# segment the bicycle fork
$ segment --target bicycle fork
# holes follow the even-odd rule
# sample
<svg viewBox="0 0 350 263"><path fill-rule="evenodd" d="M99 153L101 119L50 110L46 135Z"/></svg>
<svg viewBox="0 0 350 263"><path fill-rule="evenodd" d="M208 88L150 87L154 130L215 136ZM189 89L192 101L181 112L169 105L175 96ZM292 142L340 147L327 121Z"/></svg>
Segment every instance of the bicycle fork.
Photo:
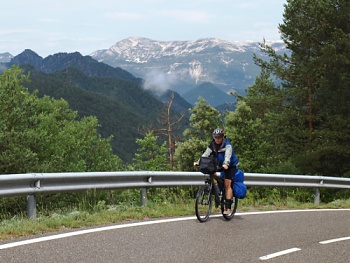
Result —
<svg viewBox="0 0 350 263"><path fill-rule="evenodd" d="M222 200L222 191L220 191L220 189L218 185L218 183L213 183L212 186L214 188L215 204L216 208L219 207L220 204Z"/></svg>
<svg viewBox="0 0 350 263"><path fill-rule="evenodd" d="M212 184L211 184L207 182L205 183L208 184L209 188L209 193L211 193L207 195L206 193L205 195L205 191L203 191L201 196L200 203L200 204L205 205L209 205L212 199L211 192L212 194Z"/></svg>

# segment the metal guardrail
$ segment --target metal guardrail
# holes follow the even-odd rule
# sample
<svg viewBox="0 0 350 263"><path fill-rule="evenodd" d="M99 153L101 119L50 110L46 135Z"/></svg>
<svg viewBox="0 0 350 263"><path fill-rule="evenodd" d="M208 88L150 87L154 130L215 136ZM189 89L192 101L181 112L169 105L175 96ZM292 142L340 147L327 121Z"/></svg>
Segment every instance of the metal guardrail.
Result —
<svg viewBox="0 0 350 263"><path fill-rule="evenodd" d="M20 174L0 175L0 197L28 195L28 217L36 218L36 206L35 195L45 193L55 193L72 192L91 189L122 189L139 188L144 189L154 187L158 188L172 186L199 186L204 184L204 179L208 176L198 172L175 172L153 171L137 171L127 172L82 172L60 173L40 173ZM333 188L350 189L350 178L318 176L300 175L266 174L250 173L245 173L245 185L250 186L289 187L304 187L315 188L315 204L318 204L320 200L320 188ZM145 195L145 190L141 194Z"/></svg>
<svg viewBox="0 0 350 263"><path fill-rule="evenodd" d="M350 178L339 177L321 176L299 175L272 174L270 174L245 173L245 184L252 186L267 186L290 187L298 187L321 188L333 188L350 189Z"/></svg>
<svg viewBox="0 0 350 263"><path fill-rule="evenodd" d="M5 196L10 196L27 195L45 193L53 193L68 192L92 189L118 189L141 188L157 187L178 186L188 186L203 185L205 176L198 172L173 172L151 171L135 171L133 172L83 172L61 173L42 173L22 174L0 175L0 197Z"/></svg>

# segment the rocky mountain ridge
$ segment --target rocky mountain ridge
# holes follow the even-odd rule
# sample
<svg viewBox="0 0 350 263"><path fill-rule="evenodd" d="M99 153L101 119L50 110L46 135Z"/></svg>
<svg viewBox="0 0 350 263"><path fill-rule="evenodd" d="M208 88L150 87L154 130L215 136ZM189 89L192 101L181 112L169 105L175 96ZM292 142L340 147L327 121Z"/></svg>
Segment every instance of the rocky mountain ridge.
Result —
<svg viewBox="0 0 350 263"><path fill-rule="evenodd" d="M211 38L205 38L192 41L159 41L141 37L130 37L116 43L108 49L96 51L89 55L99 61L110 65L114 67L121 67L136 76L146 79L157 74L163 78L164 82L159 84L167 88L171 88L181 94L201 83L210 82L217 86L226 92L236 91L242 94L248 87L254 83L255 77L259 74L260 70L254 63L253 58L254 53L261 57L264 56L260 49L259 42L237 42ZM283 42L266 42L279 53L285 53L287 51Z"/></svg>
<svg viewBox="0 0 350 263"><path fill-rule="evenodd" d="M212 100L212 106L216 107L227 103L231 104L236 102L232 94L244 95L248 87L254 84L255 78L260 74L260 68L254 64L253 55L264 57L258 42L241 42L229 41L211 38L206 38L190 41L160 41L139 37L130 37L116 43L108 49L95 51L89 56L82 56L79 52L69 53L59 53L43 58L28 49L15 57L11 57L10 53L5 57L12 60L8 63L0 63L0 72L5 65L27 63L46 73L51 73L72 66L77 68L89 76L97 76L120 77L136 81L146 89L151 91L159 97L168 90L172 90L185 97L191 93L191 103L200 96L208 101ZM278 52L283 53L287 51L283 42L267 42ZM211 87L205 83L213 83ZM205 91L202 87L206 87Z"/></svg>
<svg viewBox="0 0 350 263"><path fill-rule="evenodd" d="M3 63L10 62L13 57L13 55L8 52L4 52L6 53L0 53L0 63Z"/></svg>

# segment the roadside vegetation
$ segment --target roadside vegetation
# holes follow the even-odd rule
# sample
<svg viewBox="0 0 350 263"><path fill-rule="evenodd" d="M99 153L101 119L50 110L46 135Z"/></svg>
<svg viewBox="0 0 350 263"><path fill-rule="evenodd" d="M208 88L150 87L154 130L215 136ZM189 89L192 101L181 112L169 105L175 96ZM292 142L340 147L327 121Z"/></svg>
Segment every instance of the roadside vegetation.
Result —
<svg viewBox="0 0 350 263"><path fill-rule="evenodd" d="M26 198L22 197L18 197L1 199L2 203L1 219L0 224L0 240L8 240L12 239L65 231L81 228L98 227L117 223L134 222L144 220L150 220L162 218L189 216L193 216L195 221L194 208L194 204L195 200L193 194L197 191L198 187L188 188L189 189L175 188L149 189L149 199L144 207L140 205L140 190L92 191L76 194L61 194L49 196L38 196L38 201L37 216L36 220L28 219L26 212ZM282 198L277 194L261 200L254 200L253 195L254 191L250 190L246 199L239 200L237 213L241 212L298 209L325 209L350 208L350 199L337 200L327 203L321 203L317 206L311 201L296 201L293 196ZM290 192L292 196L293 189L282 189L281 191ZM15 204L17 209L15 217L12 210ZM213 208L212 213L220 213L220 210ZM10 204L10 207L5 207L3 203Z"/></svg>

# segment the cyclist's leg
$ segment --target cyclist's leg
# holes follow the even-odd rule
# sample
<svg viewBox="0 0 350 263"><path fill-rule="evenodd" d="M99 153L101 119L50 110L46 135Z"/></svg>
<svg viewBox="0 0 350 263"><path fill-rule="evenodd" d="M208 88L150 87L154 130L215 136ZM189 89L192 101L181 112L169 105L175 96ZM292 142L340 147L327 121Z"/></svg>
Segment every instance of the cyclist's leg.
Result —
<svg viewBox="0 0 350 263"><path fill-rule="evenodd" d="M233 195L232 184L232 180L227 179L226 178L224 182L225 188L225 194L226 199L232 199Z"/></svg>
<svg viewBox="0 0 350 263"><path fill-rule="evenodd" d="M229 214L230 213L232 202L233 193L232 186L232 180L233 180L236 169L236 167L229 167L224 173L225 178L224 182L225 192L225 212L226 210Z"/></svg>
<svg viewBox="0 0 350 263"><path fill-rule="evenodd" d="M231 209L232 200L233 194L232 188L231 186L232 180L226 179L224 180L225 194L225 211L227 211Z"/></svg>

